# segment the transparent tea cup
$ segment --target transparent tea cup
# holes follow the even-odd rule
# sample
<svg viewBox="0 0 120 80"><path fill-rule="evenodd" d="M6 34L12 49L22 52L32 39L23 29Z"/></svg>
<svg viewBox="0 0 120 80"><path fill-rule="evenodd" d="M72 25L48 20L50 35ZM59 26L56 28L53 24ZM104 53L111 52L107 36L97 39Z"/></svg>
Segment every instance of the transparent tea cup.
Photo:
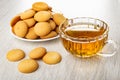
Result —
<svg viewBox="0 0 120 80"><path fill-rule="evenodd" d="M64 47L68 52L78 57L83 57L81 58L96 56L94 55L98 55L106 57L112 56L116 53L117 49L117 45L116 44L113 40L109 40L108 37L109 28L107 24L103 21L98 19L86 17L79 17L71 19L67 19L59 26L60 36L61 40Z"/></svg>

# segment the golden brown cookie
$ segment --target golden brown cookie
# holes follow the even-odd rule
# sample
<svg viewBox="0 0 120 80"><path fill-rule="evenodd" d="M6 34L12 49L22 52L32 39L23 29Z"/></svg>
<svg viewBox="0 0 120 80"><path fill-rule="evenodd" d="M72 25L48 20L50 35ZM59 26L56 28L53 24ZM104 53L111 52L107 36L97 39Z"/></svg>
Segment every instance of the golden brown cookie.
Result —
<svg viewBox="0 0 120 80"><path fill-rule="evenodd" d="M25 37L25 38L29 39L33 39L31 40L36 39L38 38L38 36L34 31L34 27L30 27L32 28L29 28L28 32Z"/></svg>
<svg viewBox="0 0 120 80"><path fill-rule="evenodd" d="M60 62L62 58L60 54L57 52L51 51L53 52L46 52L48 53L44 56L43 57L42 59L45 63L50 64L55 64Z"/></svg>
<svg viewBox="0 0 120 80"><path fill-rule="evenodd" d="M40 37L41 39L45 39L50 38L57 36L57 33L55 31L51 31L48 35Z"/></svg>
<svg viewBox="0 0 120 80"><path fill-rule="evenodd" d="M39 66L37 62L37 61L30 59L24 59L26 60L22 60L18 65L18 70L23 73L29 73L33 72L37 70Z"/></svg>
<svg viewBox="0 0 120 80"><path fill-rule="evenodd" d="M51 13L48 11L41 11L37 12L34 16L34 19L37 21L41 22L48 21L51 17Z"/></svg>
<svg viewBox="0 0 120 80"><path fill-rule="evenodd" d="M47 22L40 22L36 24L34 28L35 33L39 36L44 36L48 34L49 34L49 33L51 30L50 24Z"/></svg>
<svg viewBox="0 0 120 80"><path fill-rule="evenodd" d="M32 5L32 9L36 11L47 11L49 8L48 4L47 4L44 2L36 2Z"/></svg>
<svg viewBox="0 0 120 80"><path fill-rule="evenodd" d="M28 28L27 24L23 21L19 21L15 24L14 29L14 31L15 35L16 35L20 37L24 37L26 34L28 30Z"/></svg>
<svg viewBox="0 0 120 80"><path fill-rule="evenodd" d="M24 58L25 56L25 54L23 50L19 49L13 49L9 51L8 50L7 56L6 56L9 61L14 61L12 62L17 61L18 61Z"/></svg>
<svg viewBox="0 0 120 80"><path fill-rule="evenodd" d="M46 53L46 49L43 47L40 47L36 48L30 51L32 52L29 53L29 57L33 59L39 59L43 57Z"/></svg>
<svg viewBox="0 0 120 80"><path fill-rule="evenodd" d="M53 20L49 20L50 25L53 31L56 27L56 25L54 21Z"/></svg>
<svg viewBox="0 0 120 80"><path fill-rule="evenodd" d="M59 13L55 13L54 15L53 13L53 19L57 25L59 25L66 19L63 15Z"/></svg>
<svg viewBox="0 0 120 80"><path fill-rule="evenodd" d="M31 27L37 22L33 19L35 18L28 18L30 19L25 19L24 22L29 26L27 27Z"/></svg>
<svg viewBox="0 0 120 80"><path fill-rule="evenodd" d="M13 17L11 21L10 22L11 27L12 27L20 20L20 16L18 15L14 17Z"/></svg>
<svg viewBox="0 0 120 80"><path fill-rule="evenodd" d="M31 18L34 16L35 12L34 10L28 10L24 12L20 15L21 20L22 19L26 19Z"/></svg>

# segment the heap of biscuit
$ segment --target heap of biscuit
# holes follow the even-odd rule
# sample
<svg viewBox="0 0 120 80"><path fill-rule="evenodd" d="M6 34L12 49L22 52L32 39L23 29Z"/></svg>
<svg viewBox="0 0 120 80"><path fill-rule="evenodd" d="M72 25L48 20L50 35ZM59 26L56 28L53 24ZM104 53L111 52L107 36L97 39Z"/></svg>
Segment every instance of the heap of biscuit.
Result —
<svg viewBox="0 0 120 80"><path fill-rule="evenodd" d="M22 13L17 15L11 20L10 24L12 28L12 31L16 36L27 39L33 39L31 40L38 39L42 39L51 38L57 36L59 31L58 32L58 27L66 18L62 15L64 14L58 13L53 12L51 7L49 7L49 5L47 3L43 2L36 2L32 4L32 9L27 10Z"/></svg>

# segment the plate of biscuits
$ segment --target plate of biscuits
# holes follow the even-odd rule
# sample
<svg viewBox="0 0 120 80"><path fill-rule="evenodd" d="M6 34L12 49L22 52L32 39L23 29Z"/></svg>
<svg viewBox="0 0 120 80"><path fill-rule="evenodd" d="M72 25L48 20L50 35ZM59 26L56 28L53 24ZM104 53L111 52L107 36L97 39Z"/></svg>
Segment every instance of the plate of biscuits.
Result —
<svg viewBox="0 0 120 80"><path fill-rule="evenodd" d="M32 4L32 8L29 9L13 17L10 22L11 30L12 35L16 38L24 41L37 42L42 41L46 41L55 39L59 37L59 25L66 19L63 15L62 13L57 13L53 11L52 12L52 7L50 7L47 3L43 2L36 2Z"/></svg>

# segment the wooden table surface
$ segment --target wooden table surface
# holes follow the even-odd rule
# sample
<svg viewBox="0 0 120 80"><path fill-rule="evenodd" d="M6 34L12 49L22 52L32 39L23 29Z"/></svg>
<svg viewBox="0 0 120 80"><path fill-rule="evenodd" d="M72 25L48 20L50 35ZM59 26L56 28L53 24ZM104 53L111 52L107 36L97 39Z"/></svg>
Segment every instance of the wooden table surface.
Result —
<svg viewBox="0 0 120 80"><path fill-rule="evenodd" d="M110 28L109 35L109 39L110 39L114 40L120 47L120 1L118 0L0 0L0 80L120 80L120 48L114 56L106 58L107 57L102 57L96 56L91 58L83 59L74 57L65 50L62 45L59 38L51 41L41 42L27 42L19 40L13 37L10 32L10 26L9 24L11 19L17 14L24 11L25 10L31 8L31 6L34 2L39 1L43 1L49 4L55 10L57 10L63 13L66 17L70 18L77 17L84 17L82 16L97 18L103 20L108 24ZM36 61L38 62L40 66L38 70L32 73L26 74L20 73L17 68L17 66L20 61L16 62L9 62L6 58L6 53L10 50L15 48L19 48L25 51L26 55L25 59L29 58L28 55L30 51L34 48L38 47L40 46L44 47L49 51L56 51L62 54L62 61L58 64L54 65L50 65L46 64L41 60Z"/></svg>

